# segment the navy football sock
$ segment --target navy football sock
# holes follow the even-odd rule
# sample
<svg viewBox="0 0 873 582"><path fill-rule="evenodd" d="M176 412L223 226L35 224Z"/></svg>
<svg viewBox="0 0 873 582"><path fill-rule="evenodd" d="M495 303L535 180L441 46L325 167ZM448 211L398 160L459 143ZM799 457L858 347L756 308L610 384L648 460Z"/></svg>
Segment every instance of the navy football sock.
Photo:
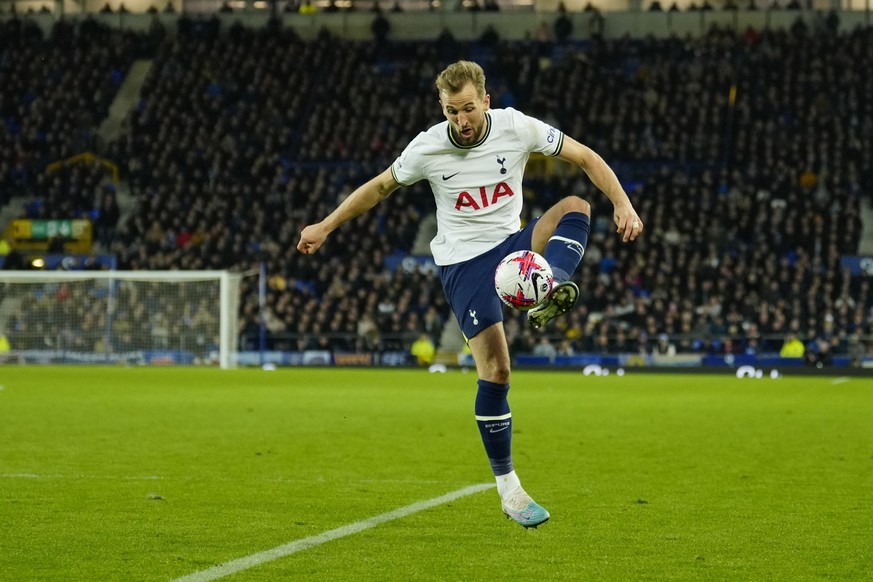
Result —
<svg viewBox="0 0 873 582"><path fill-rule="evenodd" d="M554 277L556 283L567 281L581 262L587 242L590 228L590 220L586 214L579 212L569 212L562 217L546 246L544 256L552 269Z"/></svg>
<svg viewBox="0 0 873 582"><path fill-rule="evenodd" d="M512 428L511 415L507 398L509 384L499 384L479 379L475 407L475 415L485 449L495 476L503 475L513 471L511 452L511 436Z"/></svg>

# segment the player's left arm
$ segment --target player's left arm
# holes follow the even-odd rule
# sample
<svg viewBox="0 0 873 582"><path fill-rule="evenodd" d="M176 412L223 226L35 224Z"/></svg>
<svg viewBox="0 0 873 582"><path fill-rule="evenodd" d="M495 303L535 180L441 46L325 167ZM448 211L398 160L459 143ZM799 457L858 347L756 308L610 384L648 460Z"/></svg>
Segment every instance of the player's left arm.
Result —
<svg viewBox="0 0 873 582"><path fill-rule="evenodd" d="M598 154L588 147L564 134L563 144L557 157L580 167L597 187L610 199L614 206L614 222L617 227L617 231L622 237L624 242L633 240L644 230L644 225L614 172Z"/></svg>

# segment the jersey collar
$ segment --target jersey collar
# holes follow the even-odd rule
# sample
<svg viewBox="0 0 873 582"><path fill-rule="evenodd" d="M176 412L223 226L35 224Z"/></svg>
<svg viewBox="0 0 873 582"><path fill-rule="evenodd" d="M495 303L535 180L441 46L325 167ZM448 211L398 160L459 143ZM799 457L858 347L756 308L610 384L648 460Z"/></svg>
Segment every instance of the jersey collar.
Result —
<svg viewBox="0 0 873 582"><path fill-rule="evenodd" d="M447 124L447 131L450 142L456 147L462 149L469 149L474 148L484 143L490 134L492 124L490 114L485 111L486 123L486 129L481 139L471 145L463 145L458 143L451 131L451 124Z"/></svg>

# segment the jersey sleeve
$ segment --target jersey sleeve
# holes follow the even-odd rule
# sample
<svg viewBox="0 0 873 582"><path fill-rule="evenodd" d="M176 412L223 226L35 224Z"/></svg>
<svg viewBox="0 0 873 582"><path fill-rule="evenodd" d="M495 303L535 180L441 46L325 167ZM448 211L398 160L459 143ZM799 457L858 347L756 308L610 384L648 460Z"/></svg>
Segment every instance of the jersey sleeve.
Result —
<svg viewBox="0 0 873 582"><path fill-rule="evenodd" d="M424 168L421 162L423 158L421 154L425 133L420 133L417 137L412 140L392 164L390 168L393 179L403 186L408 186L425 178Z"/></svg>
<svg viewBox="0 0 873 582"><path fill-rule="evenodd" d="M556 156L562 151L564 136L563 132L538 119L526 115L516 110L512 110L513 124L520 138L528 147L529 151L541 153L548 156Z"/></svg>

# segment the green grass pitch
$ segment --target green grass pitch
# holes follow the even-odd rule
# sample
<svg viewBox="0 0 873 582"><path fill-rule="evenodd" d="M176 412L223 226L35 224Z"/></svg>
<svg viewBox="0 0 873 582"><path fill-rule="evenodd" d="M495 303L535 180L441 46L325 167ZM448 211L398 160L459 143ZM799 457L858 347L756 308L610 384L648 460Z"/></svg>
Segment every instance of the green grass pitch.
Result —
<svg viewBox="0 0 873 582"><path fill-rule="evenodd" d="M756 380L710 375L644 375L585 377L579 372L515 372L510 398L514 421L514 460L526 489L553 514L550 523L528 531L503 518L495 489L483 491L232 574L233 581L317 580L514 580L873 580L873 378L802 377ZM0 380L0 580L170 580L473 485L493 482L472 415L476 375L455 370L439 375L416 370L318 369L243 370L2 366Z"/></svg>

